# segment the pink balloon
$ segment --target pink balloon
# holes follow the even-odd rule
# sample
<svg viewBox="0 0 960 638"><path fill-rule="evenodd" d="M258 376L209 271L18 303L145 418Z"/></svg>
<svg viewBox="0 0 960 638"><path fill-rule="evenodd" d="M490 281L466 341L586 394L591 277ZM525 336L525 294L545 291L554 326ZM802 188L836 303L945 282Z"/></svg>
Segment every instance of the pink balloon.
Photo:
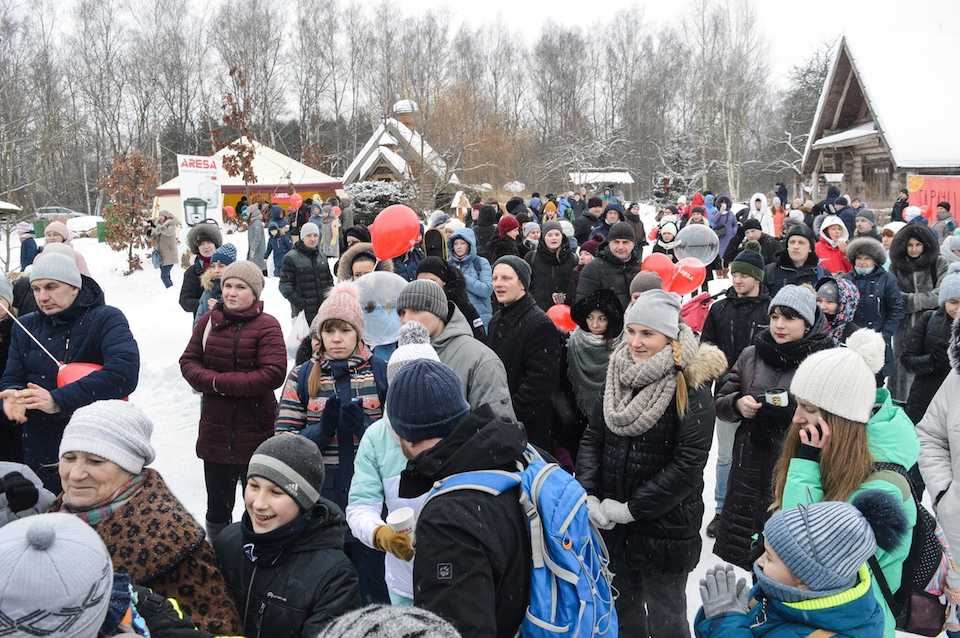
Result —
<svg viewBox="0 0 960 638"><path fill-rule="evenodd" d="M418 241L420 228L419 220L415 212L407 206L400 204L394 204L380 212L369 229L375 255L380 260L391 259L405 254Z"/></svg>

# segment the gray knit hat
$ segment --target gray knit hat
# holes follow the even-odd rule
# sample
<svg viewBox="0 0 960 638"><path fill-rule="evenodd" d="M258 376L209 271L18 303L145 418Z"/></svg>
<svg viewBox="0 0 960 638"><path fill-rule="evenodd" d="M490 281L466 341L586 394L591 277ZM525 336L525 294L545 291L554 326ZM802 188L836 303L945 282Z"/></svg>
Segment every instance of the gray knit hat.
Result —
<svg viewBox="0 0 960 638"><path fill-rule="evenodd" d="M315 443L306 437L297 435L280 435L268 439L258 446L250 460L247 472L248 478L254 476L265 478L275 484L292 498L305 511L310 511L320 498L324 477L324 468L323 459L319 449Z"/></svg>
<svg viewBox="0 0 960 638"><path fill-rule="evenodd" d="M12 522L0 529L0 579L0 617L5 618L4 627L10 629L21 628L10 635L41 635L53 638L87 638L97 635L108 611L113 583L113 569L110 555L97 532L77 516L64 513L50 513L32 516Z"/></svg>
<svg viewBox="0 0 960 638"><path fill-rule="evenodd" d="M656 289L662 289L662 279L658 273L650 271L641 271L634 276L630 284L629 291L630 295Z"/></svg>
<svg viewBox="0 0 960 638"><path fill-rule="evenodd" d="M439 358L436 351L431 344L428 331L422 324L416 321L409 321L401 326L398 335L396 349L388 360L386 373L388 384L392 382L401 369L413 361L420 359L427 359L439 362Z"/></svg>
<svg viewBox="0 0 960 638"><path fill-rule="evenodd" d="M515 271L525 290L529 290L532 274L531 268L527 261L515 255L507 255L497 259L494 264L494 268L498 265L502 264L510 267Z"/></svg>
<svg viewBox="0 0 960 638"><path fill-rule="evenodd" d="M960 298L960 262L950 264L948 273L941 281L939 289L938 300L939 305L943 306L948 300Z"/></svg>
<svg viewBox="0 0 960 638"><path fill-rule="evenodd" d="M30 283L43 279L48 279L61 282L77 288L82 288L82 279L81 274L74 260L60 254L53 254L45 255L41 254L34 263L30 273Z"/></svg>
<svg viewBox="0 0 960 638"><path fill-rule="evenodd" d="M522 236L525 238L531 233L535 230L539 230L540 226L537 222L532 221L524 223L522 227Z"/></svg>
<svg viewBox="0 0 960 638"><path fill-rule="evenodd" d="M645 291L627 310L624 317L624 325L635 324L645 326L663 334L671 339L677 339L679 333L680 299L678 295L658 289Z"/></svg>
<svg viewBox="0 0 960 638"><path fill-rule="evenodd" d="M396 306L398 313L405 309L430 312L446 323L448 315L448 306L447 299L444 289L436 282L425 279L418 279L407 284L400 293L397 299Z"/></svg>
<svg viewBox="0 0 960 638"><path fill-rule="evenodd" d="M113 462L131 474L137 475L155 459L155 452L150 442L154 424L141 409L127 401L115 400L96 401L76 410L64 430L59 449L59 457L69 452L84 452L96 455Z"/></svg>
<svg viewBox="0 0 960 638"><path fill-rule="evenodd" d="M543 223L541 227L541 234L545 237L547 233L553 230L560 231L563 235L563 228L560 222L556 220L550 220Z"/></svg>
<svg viewBox="0 0 960 638"><path fill-rule="evenodd" d="M873 210L867 209L860 209L856 214L856 219L863 218L870 222L871 225L876 226L876 216Z"/></svg>
<svg viewBox="0 0 960 638"><path fill-rule="evenodd" d="M315 223L311 222L307 222L300 227L300 237L304 237L311 234L320 235L319 227Z"/></svg>
<svg viewBox="0 0 960 638"><path fill-rule="evenodd" d="M764 538L790 570L814 595L848 589L856 583L858 570L875 552L879 546L889 550L900 543L908 525L901 506L891 495L878 490L867 490L854 498L852 504L834 501L819 502L778 511L764 525Z"/></svg>
<svg viewBox="0 0 960 638"><path fill-rule="evenodd" d="M370 605L335 618L323 628L316 638L460 638L460 634L448 622L428 611L414 607L377 605Z"/></svg>
<svg viewBox="0 0 960 638"><path fill-rule="evenodd" d="M768 311L772 311L773 307L780 306L792 309L804 319L808 326L813 326L815 322L817 305L815 293L805 286L791 285L793 284L782 287L771 301L768 307Z"/></svg>

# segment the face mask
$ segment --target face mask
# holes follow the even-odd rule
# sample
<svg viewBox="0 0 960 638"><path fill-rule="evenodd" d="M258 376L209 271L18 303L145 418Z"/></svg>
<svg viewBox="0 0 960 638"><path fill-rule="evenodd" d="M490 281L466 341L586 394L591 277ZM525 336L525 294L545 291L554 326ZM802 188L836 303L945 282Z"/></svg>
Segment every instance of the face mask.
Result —
<svg viewBox="0 0 960 638"><path fill-rule="evenodd" d="M868 268L862 267L855 267L856 272L861 275L866 275L871 273L874 269L873 267Z"/></svg>

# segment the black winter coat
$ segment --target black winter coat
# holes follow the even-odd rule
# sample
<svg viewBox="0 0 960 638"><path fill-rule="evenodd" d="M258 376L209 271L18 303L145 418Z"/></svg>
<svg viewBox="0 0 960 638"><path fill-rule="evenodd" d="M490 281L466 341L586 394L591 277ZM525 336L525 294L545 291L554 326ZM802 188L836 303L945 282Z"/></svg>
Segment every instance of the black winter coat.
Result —
<svg viewBox="0 0 960 638"><path fill-rule="evenodd" d="M580 246L591 238L592 230L599 220L591 215L585 210L581 215L577 217L574 223L574 236Z"/></svg>
<svg viewBox="0 0 960 638"><path fill-rule="evenodd" d="M735 435L732 464L713 552L721 558L748 571L758 554L752 546L753 535L761 530L770 513L768 509L773 497L772 483L774 466L780 452L784 436L791 422L796 406L792 399L787 406L778 407L767 404L764 399L765 391L772 389L788 389L798 366L809 354L835 346L832 339L825 331L825 319L817 310L817 322L801 340L785 344L776 344L768 331L761 333L753 345L745 349L730 371L717 395L716 410L718 418L730 422L741 422ZM744 419L736 406L736 400L750 394L762 404L760 411L751 419Z"/></svg>
<svg viewBox="0 0 960 638"><path fill-rule="evenodd" d="M191 315L191 319L195 316L199 301L203 293L201 281L201 276L204 270L201 260L198 258L193 265L188 268L184 273L179 299L180 306Z"/></svg>
<svg viewBox="0 0 960 638"><path fill-rule="evenodd" d="M297 315L301 310L305 312L305 317L308 324L312 322L329 289L333 284L333 279L326 257L316 248L309 248L298 240L293 249L284 257L279 287L280 293L291 303L293 316Z"/></svg>
<svg viewBox="0 0 960 638"><path fill-rule="evenodd" d="M414 604L449 620L462 636L513 638L522 623L528 603L531 560L529 526L515 489L496 496L475 490L457 490L433 498L424 505L416 522L417 554L414 560L413 579ZM523 429L519 424L503 417L495 417L488 406L483 406L465 417L446 438L433 448L410 461L400 477L399 494L400 498L416 498L431 489L436 481L458 473L477 470L515 471L527 442Z"/></svg>
<svg viewBox="0 0 960 638"><path fill-rule="evenodd" d="M700 528L704 511L703 496L703 475L712 441L715 413L709 383L723 373L726 363L719 350L711 346L701 346L699 356L685 371L688 383L688 407L684 417L679 417L673 400L652 428L637 436L621 436L610 431L605 424L602 400L598 402L582 439L577 459L576 477L588 493L602 500L608 498L627 503L635 522L617 526L605 535L617 571L620 561L629 569L651 568L668 573L687 573L697 566L701 550Z"/></svg>
<svg viewBox="0 0 960 638"><path fill-rule="evenodd" d="M472 226L476 239L476 246L478 255L487 259L492 265L493 261L490 258L490 244L497 235L497 208L491 205L485 205L480 208L476 222Z"/></svg>
<svg viewBox="0 0 960 638"><path fill-rule="evenodd" d="M783 286L790 285L802 285L807 284L813 288L820 278L818 268L819 260L811 245L811 250L804 264L797 268L791 260L786 250L781 253L774 263L769 263L765 269L765 284L771 297L776 295Z"/></svg>
<svg viewBox="0 0 960 638"><path fill-rule="evenodd" d="M558 329L528 294L515 302L503 307L493 316L489 328L488 345L498 356L504 365L513 406L517 419L523 424L530 442L548 451L552 449L552 430L554 417L551 396L555 388L555 376L562 373L557 367L561 350L561 340Z"/></svg>
<svg viewBox="0 0 960 638"><path fill-rule="evenodd" d="M530 264L532 273L529 294L533 296L538 306L545 311L555 305L552 297L554 293L567 293L571 276L578 263L578 259L573 253L568 242L564 238L558 251L552 254L546 247L542 236L536 250L527 253L525 260ZM572 305L572 300L567 300L568 304Z"/></svg>
<svg viewBox="0 0 960 638"><path fill-rule="evenodd" d="M952 321L942 307L935 310L927 311L920 316L916 326L908 335L901 358L902 366L916 375L911 386L905 409L907 414L915 424L921 420L933 398L951 369L948 353L951 337Z"/></svg>
<svg viewBox="0 0 960 638"><path fill-rule="evenodd" d="M630 285L634 277L640 270L641 266L635 251L627 262L623 262L611 253L607 245L603 243L596 258L584 267L580 274L576 289L576 299L571 300L571 304L587 297L597 290L604 288L612 290L617 296L623 308L628 308L630 301Z"/></svg>
<svg viewBox="0 0 960 638"><path fill-rule="evenodd" d="M782 242L771 236L766 234L762 234L759 241L761 248L761 253L765 264L771 264L777 261L777 259L784 247ZM745 233L741 225L733 241L728 245L726 253L723 256L724 263L731 263L743 249L743 244L745 240Z"/></svg>
<svg viewBox="0 0 960 638"><path fill-rule="evenodd" d="M763 290L757 297L739 297L731 286L725 298L720 299L711 306L701 334L701 342L713 343L721 349L730 365L736 362L745 348L750 345L758 334L766 329L769 324L768 310L770 298Z"/></svg>
<svg viewBox="0 0 960 638"><path fill-rule="evenodd" d="M860 326L871 329L882 334L888 346L904 315L904 300L895 277L881 266L876 266L872 272L866 275L860 275L855 270L843 276L855 284L860 293L860 298L853 321Z"/></svg>
<svg viewBox="0 0 960 638"><path fill-rule="evenodd" d="M273 563L252 563L245 555L245 542L242 525L249 525L247 513L243 521L227 526L214 541L218 563L243 622L246 638L315 638L322 627L334 618L360 606L358 577L355 568L343 551L346 523L338 506L322 497L313 509L302 534L292 540Z"/></svg>
<svg viewBox="0 0 960 638"><path fill-rule="evenodd" d="M20 276L13 284L13 305L16 309L19 316L23 316L32 312L36 312L38 307L29 282L29 276Z"/></svg>
<svg viewBox="0 0 960 638"><path fill-rule="evenodd" d="M517 241L507 237L503 237L495 236L493 240L489 243L487 250L489 263L493 266L500 257L511 255L519 256L520 253Z"/></svg>

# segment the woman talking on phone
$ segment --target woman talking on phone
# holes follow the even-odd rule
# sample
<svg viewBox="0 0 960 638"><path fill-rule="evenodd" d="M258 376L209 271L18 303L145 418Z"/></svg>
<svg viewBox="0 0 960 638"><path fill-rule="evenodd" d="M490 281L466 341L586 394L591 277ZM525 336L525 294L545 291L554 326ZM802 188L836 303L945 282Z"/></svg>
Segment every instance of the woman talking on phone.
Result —
<svg viewBox="0 0 960 638"><path fill-rule="evenodd" d="M773 495L772 484L774 465L796 408L787 391L798 367L810 354L833 347L833 341L824 330L826 320L817 306L815 295L809 288L789 284L781 289L769 304L769 330L759 334L752 345L743 350L717 395L716 412L719 419L739 423L735 438L727 492L717 532L714 554L749 571L755 558L753 537L763 529Z"/></svg>

